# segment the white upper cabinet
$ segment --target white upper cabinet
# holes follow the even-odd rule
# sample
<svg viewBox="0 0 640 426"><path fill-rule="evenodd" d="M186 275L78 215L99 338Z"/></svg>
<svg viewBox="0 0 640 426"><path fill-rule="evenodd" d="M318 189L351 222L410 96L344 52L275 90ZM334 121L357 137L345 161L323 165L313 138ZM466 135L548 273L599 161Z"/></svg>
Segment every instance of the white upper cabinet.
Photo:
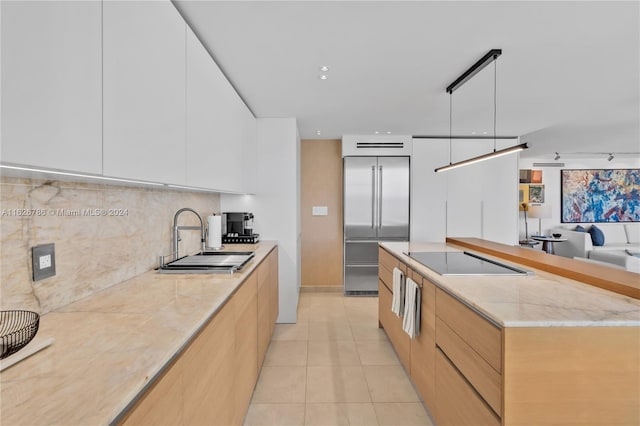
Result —
<svg viewBox="0 0 640 426"><path fill-rule="evenodd" d="M46 1L2 1L1 43L2 61L2 150L0 156L2 162L99 174L102 173L101 83L101 1L74 1L68 2Z"/></svg>
<svg viewBox="0 0 640 426"><path fill-rule="evenodd" d="M187 185L229 191L243 192L245 187L243 180L246 170L244 159L247 154L247 147L256 137L255 119L217 65L192 31L187 27Z"/></svg>
<svg viewBox="0 0 640 426"><path fill-rule="evenodd" d="M104 175L186 185L186 103L185 40L186 24L170 1L105 1L103 5L103 44L104 66L103 97Z"/></svg>

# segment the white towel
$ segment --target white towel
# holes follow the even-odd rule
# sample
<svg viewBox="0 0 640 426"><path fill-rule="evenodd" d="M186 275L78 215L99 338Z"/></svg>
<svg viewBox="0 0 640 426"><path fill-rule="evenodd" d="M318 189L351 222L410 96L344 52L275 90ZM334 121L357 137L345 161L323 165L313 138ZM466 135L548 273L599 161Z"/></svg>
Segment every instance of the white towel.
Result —
<svg viewBox="0 0 640 426"><path fill-rule="evenodd" d="M402 271L397 268L394 268L393 273L393 295L392 300L391 311L398 316L402 316L403 310L404 294L403 290L404 286L404 275Z"/></svg>
<svg viewBox="0 0 640 426"><path fill-rule="evenodd" d="M420 335L421 294L420 289L416 283L411 279L407 277L405 287L406 287L405 294L405 307L403 323L403 329L409 336L412 339Z"/></svg>

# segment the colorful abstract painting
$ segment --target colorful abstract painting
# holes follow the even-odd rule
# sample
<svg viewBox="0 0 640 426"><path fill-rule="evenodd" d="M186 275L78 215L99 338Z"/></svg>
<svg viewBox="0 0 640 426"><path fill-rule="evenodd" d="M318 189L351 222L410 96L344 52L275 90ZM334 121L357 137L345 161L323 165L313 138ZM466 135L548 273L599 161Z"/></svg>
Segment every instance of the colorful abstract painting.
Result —
<svg viewBox="0 0 640 426"><path fill-rule="evenodd" d="M563 223L591 223L614 222L640 222L640 169L588 169L584 170L561 170L562 213L561 218Z"/></svg>

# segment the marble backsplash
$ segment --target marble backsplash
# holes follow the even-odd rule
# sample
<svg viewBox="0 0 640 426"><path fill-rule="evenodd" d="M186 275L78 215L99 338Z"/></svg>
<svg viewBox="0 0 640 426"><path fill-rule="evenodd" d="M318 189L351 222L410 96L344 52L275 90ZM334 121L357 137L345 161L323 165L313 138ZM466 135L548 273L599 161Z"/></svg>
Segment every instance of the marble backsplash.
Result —
<svg viewBox="0 0 640 426"><path fill-rule="evenodd" d="M29 309L43 314L157 267L158 256L171 253L173 215L182 207L192 207L206 220L207 215L220 210L219 194L168 190L140 187L128 187L87 183L16 178L3 176L0 180L0 233L1 237L0 256L0 309ZM56 276L38 281L32 281L31 247L47 243L55 243ZM180 253L195 252L200 248L199 234L195 231L181 231ZM180 225L199 225L196 215L186 212L180 216Z"/></svg>

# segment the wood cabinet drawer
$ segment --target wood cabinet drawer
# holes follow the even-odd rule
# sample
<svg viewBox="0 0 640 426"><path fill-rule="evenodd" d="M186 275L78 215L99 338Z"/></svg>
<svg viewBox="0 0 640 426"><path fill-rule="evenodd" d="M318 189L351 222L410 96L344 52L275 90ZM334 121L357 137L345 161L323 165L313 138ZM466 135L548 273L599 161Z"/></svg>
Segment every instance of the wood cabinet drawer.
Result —
<svg viewBox="0 0 640 426"><path fill-rule="evenodd" d="M394 268L398 267L399 263L398 259L391 255L385 250L381 248L378 248L379 264L383 266L392 273ZM390 286L393 283L385 281L385 285L386 284Z"/></svg>
<svg viewBox="0 0 640 426"><path fill-rule="evenodd" d="M410 361L411 341L406 333L402 329L402 318L396 316L391 310L392 293L379 279L379 319L397 354L401 362L407 371L410 371Z"/></svg>
<svg viewBox="0 0 640 426"><path fill-rule="evenodd" d="M436 371L435 378L437 391L436 396L435 419L439 426L451 425L456 426L474 426L487 425L496 426L500 425L500 420L473 388L439 349L436 352Z"/></svg>
<svg viewBox="0 0 640 426"><path fill-rule="evenodd" d="M385 330L389 333L388 329L389 329L391 325L390 320L390 315L394 315L391 311L391 305L392 295L390 289L388 289L382 281L383 280L379 280L378 297L378 316L379 322Z"/></svg>
<svg viewBox="0 0 640 426"><path fill-rule="evenodd" d="M392 291L393 287L393 274L391 270L390 270L382 264L380 263L378 267L378 274L379 278L387 288L391 291Z"/></svg>
<svg viewBox="0 0 640 426"><path fill-rule="evenodd" d="M501 414L502 403L501 384L501 375L495 370L475 351L463 340L445 323L439 317L436 321L436 331L438 347L442 350L469 382L499 416Z"/></svg>
<svg viewBox="0 0 640 426"><path fill-rule="evenodd" d="M454 332L486 361L494 369L500 374L502 371L502 336L501 329L497 327L481 316L442 290L437 289L436 294L436 315ZM436 341L439 345L439 338L436 333Z"/></svg>
<svg viewBox="0 0 640 426"><path fill-rule="evenodd" d="M435 379L434 375L435 369L435 337L436 331L435 320L435 285L422 277L414 271L411 275L413 280L418 283L422 283L421 296L421 308L420 335L411 341L411 354L410 359L411 365L410 376L428 409L433 413L435 401Z"/></svg>

